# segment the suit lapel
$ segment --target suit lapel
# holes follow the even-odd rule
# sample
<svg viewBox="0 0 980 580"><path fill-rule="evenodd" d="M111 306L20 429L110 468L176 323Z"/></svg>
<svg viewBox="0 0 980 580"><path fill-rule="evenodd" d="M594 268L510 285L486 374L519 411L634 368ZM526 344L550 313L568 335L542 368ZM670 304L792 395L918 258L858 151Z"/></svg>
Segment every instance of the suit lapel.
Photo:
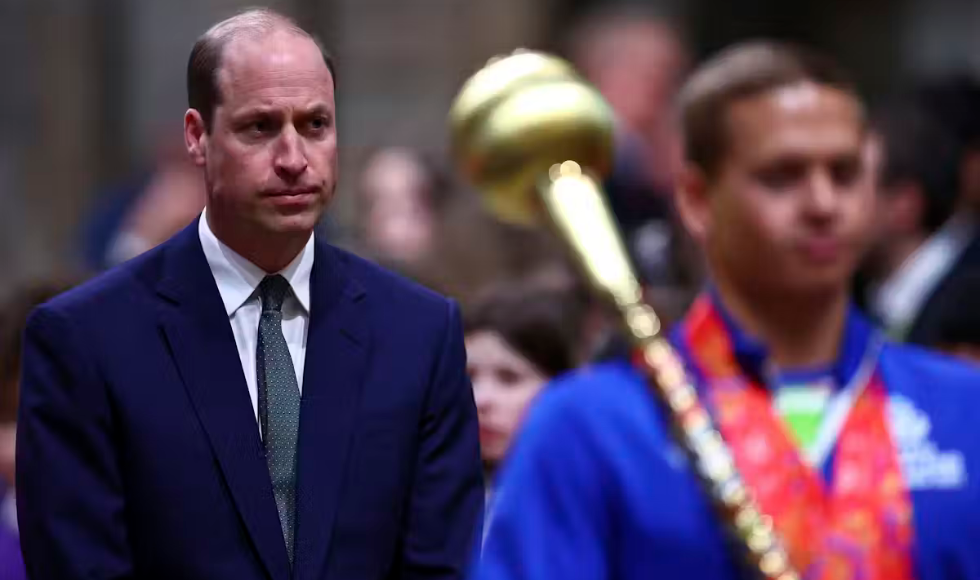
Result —
<svg viewBox="0 0 980 580"><path fill-rule="evenodd" d="M348 454L355 426L359 400L367 364L370 338L366 312L364 290L357 282L344 274L345 264L341 255L318 241L311 280L311 307L299 431L297 517L296 580L320 579L326 562L333 524L340 500Z"/></svg>
<svg viewBox="0 0 980 580"><path fill-rule="evenodd" d="M169 248L158 292L165 299L160 312L160 323L186 389L215 454L227 485L261 561L273 579L286 580L291 574L267 466L233 333L201 246L196 221L176 237Z"/></svg>

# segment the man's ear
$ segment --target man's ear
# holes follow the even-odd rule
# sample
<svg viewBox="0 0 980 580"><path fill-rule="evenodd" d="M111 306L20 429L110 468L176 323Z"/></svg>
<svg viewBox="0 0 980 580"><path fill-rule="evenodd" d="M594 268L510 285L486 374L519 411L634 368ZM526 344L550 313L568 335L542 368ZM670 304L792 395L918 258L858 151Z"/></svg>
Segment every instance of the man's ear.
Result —
<svg viewBox="0 0 980 580"><path fill-rule="evenodd" d="M200 112L195 109L188 109L185 114L184 121L184 133L185 145L192 161L198 166L204 166L206 157L206 151L208 144L208 134L206 126Z"/></svg>
<svg viewBox="0 0 980 580"><path fill-rule="evenodd" d="M687 231L699 244L703 244L711 225L712 216L708 188L708 179L703 170L692 164L686 163L678 174L676 194L676 205L679 216Z"/></svg>

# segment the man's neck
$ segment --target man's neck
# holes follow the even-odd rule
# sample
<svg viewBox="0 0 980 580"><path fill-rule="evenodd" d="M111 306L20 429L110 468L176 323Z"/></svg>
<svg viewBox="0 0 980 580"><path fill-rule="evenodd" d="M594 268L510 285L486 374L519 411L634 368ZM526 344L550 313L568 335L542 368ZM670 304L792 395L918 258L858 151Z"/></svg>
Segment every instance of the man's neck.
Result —
<svg viewBox="0 0 980 580"><path fill-rule="evenodd" d="M780 368L811 368L832 363L837 359L846 321L849 299L846 287L837 292L794 297L782 296L778 298L751 296L719 283L718 290L724 307L743 330L764 343L773 362Z"/></svg>
<svg viewBox="0 0 980 580"><path fill-rule="evenodd" d="M209 210L206 215L209 227L217 239L230 248L236 253L269 274L280 272L288 266L300 253L308 242L312 232L297 234L287 234L272 236L267 234L255 233L251 234L243 232L239 229L228 227L220 219L216 219Z"/></svg>

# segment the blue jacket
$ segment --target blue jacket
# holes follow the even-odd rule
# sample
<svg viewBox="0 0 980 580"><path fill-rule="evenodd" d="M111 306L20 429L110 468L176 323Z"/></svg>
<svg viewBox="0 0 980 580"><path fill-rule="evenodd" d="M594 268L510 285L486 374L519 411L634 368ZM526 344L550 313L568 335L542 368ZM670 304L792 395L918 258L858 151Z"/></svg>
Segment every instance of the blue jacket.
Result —
<svg viewBox="0 0 980 580"><path fill-rule="evenodd" d="M181 579L192 580L450 579L463 576L484 502L475 405L466 373L461 324L454 303L317 240L311 282L311 304L299 432L295 565L290 569L268 470L232 330L202 249L196 222L164 245L44 305L31 316L26 332L17 464L21 540L30 577L35 580Z"/></svg>
<svg viewBox="0 0 980 580"><path fill-rule="evenodd" d="M504 469L481 560L473 575L480 580L598 580L669 579L729 580L750 578L738 569L723 530L683 453L676 447L666 429L665 417L640 375L622 361L582 370L557 380L536 402ZM913 501L915 529L914 566L919 580L980 580L980 372L936 354L915 348L886 343L879 352L879 369L891 397L890 417ZM839 370L845 378L856 371L862 353L878 335L856 311L849 316ZM739 359L747 368L761 363L759 347L735 336Z"/></svg>

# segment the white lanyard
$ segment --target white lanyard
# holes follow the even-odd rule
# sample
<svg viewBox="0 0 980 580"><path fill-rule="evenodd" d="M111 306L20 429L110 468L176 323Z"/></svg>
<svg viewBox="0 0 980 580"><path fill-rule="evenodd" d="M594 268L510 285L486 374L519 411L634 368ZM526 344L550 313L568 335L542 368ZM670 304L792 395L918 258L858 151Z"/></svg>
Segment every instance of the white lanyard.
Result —
<svg viewBox="0 0 980 580"><path fill-rule="evenodd" d="M809 465L814 468L822 467L831 453L838 439L852 408L860 395L864 392L876 368L882 344L880 339L875 338L871 341L866 350L859 367L845 387L832 396L818 430L817 435L812 445L807 449L800 451ZM774 382L769 380L770 389L775 387ZM769 373L770 378L775 373Z"/></svg>

